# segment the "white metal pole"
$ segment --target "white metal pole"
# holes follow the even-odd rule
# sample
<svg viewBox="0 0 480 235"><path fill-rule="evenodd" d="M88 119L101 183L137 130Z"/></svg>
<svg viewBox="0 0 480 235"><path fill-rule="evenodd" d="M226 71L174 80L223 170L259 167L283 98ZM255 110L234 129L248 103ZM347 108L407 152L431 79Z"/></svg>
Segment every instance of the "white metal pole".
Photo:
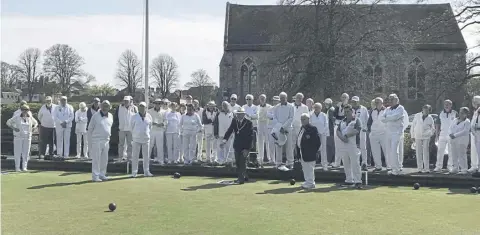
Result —
<svg viewBox="0 0 480 235"><path fill-rule="evenodd" d="M145 37L144 48L144 67L143 72L145 83L145 101L147 105L147 109L149 105L149 79L148 73L149 75L149 69L148 64L149 66L149 59L148 61L149 55L149 11L148 0L145 0L145 26L144 33L145 31L144 39Z"/></svg>

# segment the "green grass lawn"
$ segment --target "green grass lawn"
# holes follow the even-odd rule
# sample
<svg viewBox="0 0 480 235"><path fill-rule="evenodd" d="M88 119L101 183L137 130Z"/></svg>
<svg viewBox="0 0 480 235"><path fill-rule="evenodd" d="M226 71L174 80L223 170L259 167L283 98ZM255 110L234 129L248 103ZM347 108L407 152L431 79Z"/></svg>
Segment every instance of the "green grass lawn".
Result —
<svg viewBox="0 0 480 235"><path fill-rule="evenodd" d="M317 185L317 189L306 192L298 189L299 184L292 186L285 182L260 181L243 185L224 186L216 183L219 179L191 177L183 177L177 180L166 176L131 179L121 176L112 177L112 181L97 183L90 183L90 174L62 172L33 172L2 175L2 235L13 234L18 235L29 234L42 235L70 234L103 235L133 234L172 235L178 234L199 235L220 234L218 235L253 234L265 235L294 234L356 234L480 234L480 195L472 195L467 190L455 190L422 188L417 191L403 187L368 187L363 190L342 189L330 184ZM115 202L118 206L116 212L107 212L109 202Z"/></svg>

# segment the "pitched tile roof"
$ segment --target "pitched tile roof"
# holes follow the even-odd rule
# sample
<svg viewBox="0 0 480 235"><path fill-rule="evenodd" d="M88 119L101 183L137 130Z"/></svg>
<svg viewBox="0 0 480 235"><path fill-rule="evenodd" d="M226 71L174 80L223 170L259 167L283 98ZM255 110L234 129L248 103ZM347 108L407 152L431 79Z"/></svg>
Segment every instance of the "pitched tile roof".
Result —
<svg viewBox="0 0 480 235"><path fill-rule="evenodd" d="M384 29L381 41L388 43L407 43L417 45L423 45L423 49L434 49L440 47L454 49L466 49L466 44L456 21L450 4L393 4L359 5L345 5L336 7L337 15L334 19L338 22L352 21L347 24L339 23L333 25L346 25L340 32L339 42L350 43L354 37L358 37L373 29ZM227 3L227 13L226 11L224 46L225 50L240 50L271 49L280 42L279 37L286 36L288 31L297 30L299 34L306 31L298 28L299 23L291 23L302 21L311 22L315 15L315 6L245 5L240 5ZM327 19L327 6L320 6L321 16L320 31L326 31Z"/></svg>

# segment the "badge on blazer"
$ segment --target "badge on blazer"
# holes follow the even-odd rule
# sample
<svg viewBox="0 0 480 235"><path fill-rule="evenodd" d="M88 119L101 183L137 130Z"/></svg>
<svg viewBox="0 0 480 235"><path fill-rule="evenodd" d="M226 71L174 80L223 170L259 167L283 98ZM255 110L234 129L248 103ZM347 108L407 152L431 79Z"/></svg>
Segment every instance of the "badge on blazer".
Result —
<svg viewBox="0 0 480 235"><path fill-rule="evenodd" d="M306 135L306 139L310 139L310 135Z"/></svg>

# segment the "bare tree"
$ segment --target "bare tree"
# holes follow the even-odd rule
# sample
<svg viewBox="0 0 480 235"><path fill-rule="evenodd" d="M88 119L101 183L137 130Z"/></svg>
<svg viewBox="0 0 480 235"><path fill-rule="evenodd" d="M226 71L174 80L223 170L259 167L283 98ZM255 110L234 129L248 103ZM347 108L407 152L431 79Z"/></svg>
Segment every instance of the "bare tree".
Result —
<svg viewBox="0 0 480 235"><path fill-rule="evenodd" d="M44 71L50 76L58 80L60 84L61 90L66 95L70 94L70 89L75 81L75 78L84 76L84 73L81 67L84 63L84 59L79 55L75 49L66 44L56 44L51 47L45 51L44 56Z"/></svg>
<svg viewBox="0 0 480 235"><path fill-rule="evenodd" d="M176 86L178 82L179 73L178 72L178 66L174 59L170 56L166 54L161 54L153 60L151 67L151 75L154 79L160 91L162 98L165 98Z"/></svg>
<svg viewBox="0 0 480 235"><path fill-rule="evenodd" d="M8 88L12 89L16 87L17 82L21 80L22 79L20 67L16 65L11 65L7 63L2 61L1 64L1 86L4 91Z"/></svg>
<svg viewBox="0 0 480 235"><path fill-rule="evenodd" d="M122 53L117 63L117 67L116 78L120 83L121 86L126 88L128 94L133 95L138 87L142 84L142 70L141 63L136 54L131 50L129 49Z"/></svg>
<svg viewBox="0 0 480 235"><path fill-rule="evenodd" d="M18 60L22 75L26 81L27 85L27 94L30 103L32 101L35 90L36 84L37 86L38 80L39 70L38 65L40 61L41 51L37 48L28 48L21 54Z"/></svg>
<svg viewBox="0 0 480 235"><path fill-rule="evenodd" d="M190 88L194 87L198 87L200 90L200 96L199 98L201 103L204 103L204 97L209 97L212 95L210 94L205 94L207 91L207 87L215 86L215 82L213 82L211 78L208 74L206 70L202 69L197 70L191 74L191 81L185 84L185 87Z"/></svg>
<svg viewBox="0 0 480 235"><path fill-rule="evenodd" d="M335 88L339 85L350 85L358 87L363 84L354 84L363 79L349 80L350 75L358 73L358 67L340 65L348 65L355 60L362 51L382 51L389 48L398 50L404 40L399 32L392 33L392 29L388 30L387 26L396 24L384 24L386 14L394 11L387 7L383 8L375 7L382 2L388 2L388 0L372 0L367 5L357 0L338 1L316 0L281 0L277 2L284 6L280 21L285 30L277 35L273 44L280 45L277 58L269 62L270 71L276 73L276 77L281 77L278 83L268 85L276 90L303 91L307 96L322 99L327 96L331 97L340 91ZM391 42L397 43L395 49L391 47Z"/></svg>

